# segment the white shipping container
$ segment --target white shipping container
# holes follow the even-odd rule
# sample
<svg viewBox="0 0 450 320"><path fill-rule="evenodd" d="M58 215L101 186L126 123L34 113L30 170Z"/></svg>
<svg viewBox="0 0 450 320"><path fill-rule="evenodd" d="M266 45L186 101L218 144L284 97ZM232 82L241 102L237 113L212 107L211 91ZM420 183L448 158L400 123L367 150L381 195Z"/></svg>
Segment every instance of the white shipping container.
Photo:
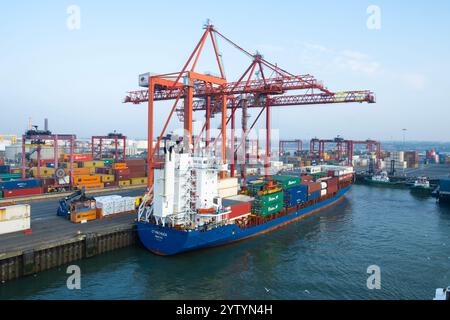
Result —
<svg viewBox="0 0 450 320"><path fill-rule="evenodd" d="M219 179L218 182L218 189L225 189L234 187L238 186L238 178L227 178L223 179Z"/></svg>
<svg viewBox="0 0 450 320"><path fill-rule="evenodd" d="M328 184L326 183L328 182L321 182L321 189L323 190L327 189Z"/></svg>
<svg viewBox="0 0 450 320"><path fill-rule="evenodd" d="M15 205L3 207L0 208L0 221L6 221L20 219L25 218L29 218L30 216L31 210L30 205L26 204L28 205Z"/></svg>
<svg viewBox="0 0 450 320"><path fill-rule="evenodd" d="M26 217L24 218L11 220L1 221L0 224L0 235L16 232L28 230L31 228L30 219L30 217Z"/></svg>
<svg viewBox="0 0 450 320"><path fill-rule="evenodd" d="M321 197L328 195L327 194L327 190L325 189L323 190L321 190Z"/></svg>
<svg viewBox="0 0 450 320"><path fill-rule="evenodd" d="M238 188L237 186L235 187L223 189L219 189L218 191L219 197L223 198L227 198L235 196L238 194Z"/></svg>

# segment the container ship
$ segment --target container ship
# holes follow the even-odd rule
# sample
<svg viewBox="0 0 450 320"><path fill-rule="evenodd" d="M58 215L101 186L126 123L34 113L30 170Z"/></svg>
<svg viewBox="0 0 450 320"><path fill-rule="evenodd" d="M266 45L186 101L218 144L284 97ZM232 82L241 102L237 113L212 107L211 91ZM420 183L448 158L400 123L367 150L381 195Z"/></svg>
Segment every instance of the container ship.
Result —
<svg viewBox="0 0 450 320"><path fill-rule="evenodd" d="M219 172L224 171L224 164L214 162L214 157L185 153L177 145L165 149L164 165L154 169L154 187L145 195L138 212L137 229L140 240L147 249L158 255L174 255L190 251L229 244L263 234L319 212L338 203L350 189L354 181L354 171L352 167L332 166L317 166L323 174L313 176L305 173L294 175L276 175L260 178L247 183L240 192L237 178L219 178Z"/></svg>

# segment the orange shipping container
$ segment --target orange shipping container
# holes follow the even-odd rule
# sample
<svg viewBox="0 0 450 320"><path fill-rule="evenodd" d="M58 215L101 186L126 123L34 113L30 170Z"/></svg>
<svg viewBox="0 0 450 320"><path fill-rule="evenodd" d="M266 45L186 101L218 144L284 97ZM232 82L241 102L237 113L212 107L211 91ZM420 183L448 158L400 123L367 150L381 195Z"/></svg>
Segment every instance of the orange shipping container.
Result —
<svg viewBox="0 0 450 320"><path fill-rule="evenodd" d="M101 176L91 175L74 175L72 180L74 184L99 183L101 183Z"/></svg>
<svg viewBox="0 0 450 320"><path fill-rule="evenodd" d="M125 163L114 163L112 166L113 169L117 170L128 169L127 164Z"/></svg>
<svg viewBox="0 0 450 320"><path fill-rule="evenodd" d="M74 176L77 175L89 175L90 173L90 168L74 168L73 170L73 174Z"/></svg>
<svg viewBox="0 0 450 320"><path fill-rule="evenodd" d="M84 221L89 221L96 220L97 218L97 214L96 209L94 209L89 211L78 213L71 213L70 218L71 222L78 223L80 223Z"/></svg>

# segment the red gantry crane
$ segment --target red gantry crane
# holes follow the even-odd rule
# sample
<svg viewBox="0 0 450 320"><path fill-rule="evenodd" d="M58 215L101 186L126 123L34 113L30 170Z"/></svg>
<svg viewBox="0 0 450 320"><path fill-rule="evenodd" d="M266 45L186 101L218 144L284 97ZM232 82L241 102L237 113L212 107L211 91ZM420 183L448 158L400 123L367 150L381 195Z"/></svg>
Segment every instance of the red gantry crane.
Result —
<svg viewBox="0 0 450 320"><path fill-rule="evenodd" d="M241 167L242 183L246 180L245 160L247 152L246 138L261 116L265 111L266 147L264 162L265 174L269 175L270 159L270 135L271 123L271 107L360 102L375 103L375 94L370 91L351 91L335 93L330 91L311 75L295 75L267 61L259 54L252 54L235 43L216 29L212 24L208 23L204 28L204 33L186 62L180 72L156 75L149 74L141 79L141 85L149 89L129 92L123 103L148 103L148 183L150 191L153 186L153 173L155 154L165 133L169 123L175 112L179 115L184 124L185 133L184 140L186 147L196 146L205 132L206 147L210 145L212 140L210 136L211 117L217 113L221 113L220 132L213 142L221 141L220 151L223 164L227 164L227 126L231 121L231 154L235 160L238 149L242 147L244 151L244 161ZM226 79L220 54L218 50L217 42L219 38L232 46L250 58L251 62L242 75L237 81L230 82ZM197 73L195 70L205 44L208 39L211 41L220 75L216 76ZM156 101L166 101L174 100L173 105L160 133L154 149L153 145L154 131L154 106ZM193 142L193 111L205 111L205 122L197 140ZM242 110L242 137L240 146L235 146L234 132L236 127L235 116L238 109ZM249 107L261 109L250 128L247 125ZM231 161L231 175L234 175L235 161ZM285 95L291 91L301 91L301 94L291 95ZM180 100L184 100L182 106L178 107ZM225 172L221 172L221 176L225 177Z"/></svg>
<svg viewBox="0 0 450 320"><path fill-rule="evenodd" d="M354 153L355 145L362 145L366 146L368 153L372 153L375 148L376 159L377 157L377 169L381 168L380 167L381 153L381 142L369 139L364 141L352 140L346 140L338 136L333 139L321 139L315 138L310 140L310 155L314 156L316 152L316 145L318 145L318 153L319 159L323 159L325 151L325 144L333 144L336 146L337 156L336 161L343 161L343 155L346 154L347 156L347 161L350 166L353 164Z"/></svg>

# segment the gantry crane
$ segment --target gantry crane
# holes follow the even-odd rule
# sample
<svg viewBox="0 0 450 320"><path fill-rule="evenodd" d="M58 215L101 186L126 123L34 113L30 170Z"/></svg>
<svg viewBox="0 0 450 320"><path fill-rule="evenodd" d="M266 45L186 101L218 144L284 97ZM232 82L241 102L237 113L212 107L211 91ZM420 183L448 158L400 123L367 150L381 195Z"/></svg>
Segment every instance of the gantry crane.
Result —
<svg viewBox="0 0 450 320"><path fill-rule="evenodd" d="M314 156L316 152L316 145L318 145L318 155L320 159L323 159L325 151L325 144L335 144L337 153L337 159L335 160L342 161L343 159L343 155L346 154L347 156L348 165L352 166L353 161L355 145L365 145L369 153L372 153L374 149L376 154L377 162L377 169L379 169L381 164L380 160L381 158L381 142L369 139L364 141L352 140L346 140L339 136L333 139L321 139L315 138L310 140L310 152L311 156Z"/></svg>
<svg viewBox="0 0 450 320"><path fill-rule="evenodd" d="M329 90L311 75L295 75L265 60L259 53L253 55L235 43L216 29L212 24L208 23L204 28L204 33L186 62L180 72L156 75L149 74L143 77L147 90L130 91L123 102L138 104L148 102L148 179L149 189L152 190L153 180L154 157L163 136L174 113L179 113L184 124L185 135L183 140L189 150L193 151L204 133L207 148L211 144L210 129L210 121L212 116L217 113L221 113L220 132L214 141L221 140L220 153L223 164L227 164L227 126L231 121L231 156L236 159L237 150L242 147L244 151L244 161L241 172L244 185L246 177L245 166L247 150L246 138L261 116L265 111L266 139L266 149L264 161L265 175L269 175L270 159L270 122L271 108L277 106L292 106L360 102L375 103L375 94L370 91L351 91L335 93ZM228 82L224 73L221 55L218 50L217 42L218 38L231 45L251 59L251 63L239 79L234 82ZM197 73L195 69L208 37L211 41L220 75L216 76ZM154 127L154 102L175 100L156 143L156 148L153 147ZM197 140L193 142L193 111L205 111L205 122ZM236 148L234 141L235 115L238 109L242 110L242 125L243 137L240 145ZM252 125L248 129L247 122L249 108L257 108L261 109ZM301 91L300 95L285 95L288 91ZM235 161L231 161L231 174L234 174ZM183 98L183 103L181 107L177 105ZM226 174L221 172L222 177Z"/></svg>

